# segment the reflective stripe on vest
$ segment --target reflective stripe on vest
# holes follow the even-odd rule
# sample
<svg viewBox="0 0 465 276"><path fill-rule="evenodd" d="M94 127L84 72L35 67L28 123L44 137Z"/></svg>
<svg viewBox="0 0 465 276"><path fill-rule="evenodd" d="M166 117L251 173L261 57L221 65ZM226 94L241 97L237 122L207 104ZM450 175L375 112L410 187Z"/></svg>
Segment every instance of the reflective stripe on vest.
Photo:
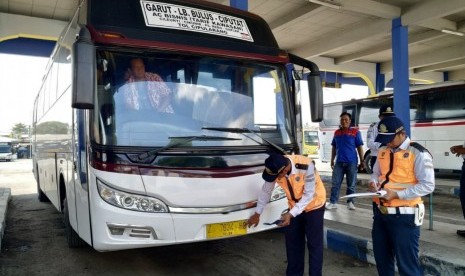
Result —
<svg viewBox="0 0 465 276"><path fill-rule="evenodd" d="M278 178L276 181L285 192L288 200L289 209L292 209L296 203L292 198L290 188L292 189L294 197L298 202L302 197L306 181L307 173L307 169L299 169L297 164L305 165L301 167L307 167L311 163L311 159L307 157L299 155L290 155L286 158L289 158L294 166L292 169L293 173L287 178L286 177ZM305 211L313 210L319 208L325 204L326 200L326 191L319 175L316 169L314 174L315 180L315 190L313 198L307 206L306 205Z"/></svg>
<svg viewBox="0 0 465 276"><path fill-rule="evenodd" d="M409 149L405 150L400 150L394 153L393 154L389 148L382 148L378 154L378 159L381 174L379 178L379 183L381 183L383 188L391 189L397 191L401 191L412 186L417 184L419 182L416 178L414 169L415 153ZM380 202L379 198L376 197L372 199L376 204L380 204L384 206L396 207L403 206L415 206L420 203L422 203L421 197L407 200L397 199L392 199L394 200Z"/></svg>

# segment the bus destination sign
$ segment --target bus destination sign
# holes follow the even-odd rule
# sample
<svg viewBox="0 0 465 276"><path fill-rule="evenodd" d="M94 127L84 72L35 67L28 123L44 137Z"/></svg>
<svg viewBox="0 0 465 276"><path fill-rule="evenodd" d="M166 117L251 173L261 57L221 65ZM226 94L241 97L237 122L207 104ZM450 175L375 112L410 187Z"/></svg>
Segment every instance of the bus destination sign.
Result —
<svg viewBox="0 0 465 276"><path fill-rule="evenodd" d="M239 18L227 15L189 7L158 2L141 0L140 1L146 25L150 27L154 27L163 28L183 30L193 32L205 33L233 38L253 42L253 39L244 19Z"/></svg>

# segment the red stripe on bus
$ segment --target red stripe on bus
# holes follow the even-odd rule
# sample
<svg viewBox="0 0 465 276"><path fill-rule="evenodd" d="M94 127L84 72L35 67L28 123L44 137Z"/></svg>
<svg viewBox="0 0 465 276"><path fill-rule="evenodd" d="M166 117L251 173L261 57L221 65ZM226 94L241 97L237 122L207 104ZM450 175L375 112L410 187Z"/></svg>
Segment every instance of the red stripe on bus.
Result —
<svg viewBox="0 0 465 276"><path fill-rule="evenodd" d="M181 177L184 178L226 178L237 177L262 173L263 169L262 167L254 167L236 168L208 170L209 169L198 169L196 170L192 169L148 167L133 165L128 165L116 164L105 162L101 162L93 160L91 164L92 167L98 170L117 173L130 174L149 176Z"/></svg>
<svg viewBox="0 0 465 276"><path fill-rule="evenodd" d="M454 126L465 125L465 121L455 121L453 122L442 122L440 123L434 122L420 123L416 123L411 126L415 127L424 127L441 126Z"/></svg>
<svg viewBox="0 0 465 276"><path fill-rule="evenodd" d="M456 126L465 125L465 120L463 121L443 122L429 122L415 123L411 124L411 127L422 127L449 126ZM326 131L334 131L338 129L340 129L336 127L332 128L320 128L321 133L322 132ZM368 129L369 127L368 125L366 126L359 127L360 130Z"/></svg>
<svg viewBox="0 0 465 276"><path fill-rule="evenodd" d="M219 55L227 57L242 58L246 58L258 60L275 63L288 63L289 61L288 56L283 53L277 56L274 56L243 52L239 52L209 48L192 46L166 42L150 41L120 37L116 36L120 35L113 32L107 32L114 34L115 37L106 37L102 35L106 32L101 30L97 31L93 27L89 26L89 30L95 42L106 44L125 46L154 48L162 50L175 51L183 51L196 54L209 55Z"/></svg>

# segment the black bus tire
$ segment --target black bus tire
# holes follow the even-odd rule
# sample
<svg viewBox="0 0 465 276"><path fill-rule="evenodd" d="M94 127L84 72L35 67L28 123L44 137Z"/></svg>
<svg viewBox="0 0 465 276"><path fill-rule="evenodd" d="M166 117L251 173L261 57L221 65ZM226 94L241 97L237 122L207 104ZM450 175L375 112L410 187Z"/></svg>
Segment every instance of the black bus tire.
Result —
<svg viewBox="0 0 465 276"><path fill-rule="evenodd" d="M49 202L49 199L48 198L42 190L41 191L39 180L37 176L37 186L38 198L40 202Z"/></svg>
<svg viewBox="0 0 465 276"><path fill-rule="evenodd" d="M70 224L69 217L69 210L67 204L67 200L66 197L63 204L64 208L63 212L64 214L65 234L69 248L80 248L84 247L88 244L87 243L83 241L75 231Z"/></svg>
<svg viewBox="0 0 465 276"><path fill-rule="evenodd" d="M371 166L371 150L369 150L365 153L364 158L364 159L363 163L364 161L365 172L369 174L371 174L373 172Z"/></svg>

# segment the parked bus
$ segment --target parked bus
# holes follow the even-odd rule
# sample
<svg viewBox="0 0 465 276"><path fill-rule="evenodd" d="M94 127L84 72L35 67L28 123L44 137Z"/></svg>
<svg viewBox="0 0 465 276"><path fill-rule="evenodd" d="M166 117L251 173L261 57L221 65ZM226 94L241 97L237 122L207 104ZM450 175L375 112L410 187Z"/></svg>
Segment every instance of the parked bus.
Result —
<svg viewBox="0 0 465 276"><path fill-rule="evenodd" d="M305 155L313 159L319 159L319 144L318 129L305 129L304 127L303 136L303 155Z"/></svg>
<svg viewBox="0 0 465 276"><path fill-rule="evenodd" d="M318 67L312 62L280 50L270 29L264 20L253 14L214 3L199 1L92 0L82 2L71 21L60 37L48 63L42 85L34 103L33 166L40 201L50 201L64 216L67 240L69 247L79 247L88 244L99 251L106 251L194 242L235 236L276 228L262 224L247 230L246 221L254 212L258 193L262 185L263 163L269 152L300 153L302 130L299 109L301 92L296 88L294 78L304 69L309 91L312 121L320 121L322 114L322 91ZM139 90L163 86L163 93L170 96L163 112L144 107L161 98L138 94L144 101L131 110L128 104ZM288 208L284 192L277 186L261 218L262 222L273 222ZM129 82L132 72L128 69L134 59L144 62L146 71L156 73L160 79ZM295 71L288 71L288 63L297 66Z"/></svg>
<svg viewBox="0 0 465 276"><path fill-rule="evenodd" d="M17 159L17 154L16 154L11 142L0 142L0 160L6 161L8 162L13 161Z"/></svg>
<svg viewBox="0 0 465 276"><path fill-rule="evenodd" d="M465 133L465 80L428 85L417 86L410 89L410 111L411 139L425 146L432 153L435 170L446 172L461 172L461 163L449 150L451 145L463 144ZM362 134L365 152L364 159L368 161L370 152L366 147L366 133L371 123L378 121L378 114L380 106L384 104L393 104L393 92L382 92L375 96L362 99L328 104L324 105L324 120L320 122L322 161L329 162L331 157L331 142L335 131L339 126L339 116L344 110L352 115L352 126L359 128Z"/></svg>

